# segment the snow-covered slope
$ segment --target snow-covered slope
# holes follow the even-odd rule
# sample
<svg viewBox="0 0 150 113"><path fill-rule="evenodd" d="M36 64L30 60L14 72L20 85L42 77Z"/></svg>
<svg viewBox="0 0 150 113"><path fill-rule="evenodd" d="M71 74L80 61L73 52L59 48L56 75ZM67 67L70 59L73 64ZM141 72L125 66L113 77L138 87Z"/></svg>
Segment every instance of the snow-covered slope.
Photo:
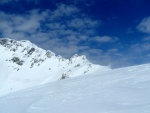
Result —
<svg viewBox="0 0 150 113"><path fill-rule="evenodd" d="M145 64L147 65L143 65L131 67L116 69L102 72L99 70L90 74L84 76L80 76L60 81L57 81L42 85L31 88L0 97L0 113L149 113L150 111L150 64Z"/></svg>
<svg viewBox="0 0 150 113"><path fill-rule="evenodd" d="M21 41L19 41L3 38L5 39L0 39L0 95L4 95L4 94L12 92L31 87L38 85L43 84L62 79L67 78L84 75L92 73L98 70L104 71L109 70L111 70L107 67L93 64L88 61L85 56L81 56L75 55L72 58L68 59L63 58L60 56L56 56L53 52L44 50L38 47L30 42L25 40Z"/></svg>

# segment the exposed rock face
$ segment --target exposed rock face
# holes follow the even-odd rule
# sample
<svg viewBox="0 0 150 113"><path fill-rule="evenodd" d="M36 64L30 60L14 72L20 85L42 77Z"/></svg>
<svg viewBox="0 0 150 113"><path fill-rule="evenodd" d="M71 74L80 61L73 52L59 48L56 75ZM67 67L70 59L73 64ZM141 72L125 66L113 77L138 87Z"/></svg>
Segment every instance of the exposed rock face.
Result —
<svg viewBox="0 0 150 113"><path fill-rule="evenodd" d="M35 51L35 48L31 48L28 52L29 56L30 55Z"/></svg>
<svg viewBox="0 0 150 113"><path fill-rule="evenodd" d="M19 60L21 59L17 57L13 57L11 60L15 63L19 65L23 65L23 62L25 61L21 60Z"/></svg>

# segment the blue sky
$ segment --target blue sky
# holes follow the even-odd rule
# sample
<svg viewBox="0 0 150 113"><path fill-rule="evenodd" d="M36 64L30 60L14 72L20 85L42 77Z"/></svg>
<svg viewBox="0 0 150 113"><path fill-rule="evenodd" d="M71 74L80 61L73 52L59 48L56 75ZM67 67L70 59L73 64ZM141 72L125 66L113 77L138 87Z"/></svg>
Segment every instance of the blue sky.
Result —
<svg viewBox="0 0 150 113"><path fill-rule="evenodd" d="M63 57L68 58L75 54L86 55L88 59L94 63L97 63L103 65L110 65L114 68L147 63L150 63L150 6L149 8L150 0L0 0L0 38L10 38L18 40L29 40L32 42L45 49L50 49L58 55L62 55Z"/></svg>

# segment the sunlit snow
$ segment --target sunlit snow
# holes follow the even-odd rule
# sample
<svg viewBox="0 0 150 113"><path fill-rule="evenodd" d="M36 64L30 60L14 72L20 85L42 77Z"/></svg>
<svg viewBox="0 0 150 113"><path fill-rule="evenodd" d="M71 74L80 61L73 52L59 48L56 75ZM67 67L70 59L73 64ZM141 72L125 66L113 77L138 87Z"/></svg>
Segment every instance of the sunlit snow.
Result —
<svg viewBox="0 0 150 113"><path fill-rule="evenodd" d="M3 95L12 92L31 87L38 85L43 84L62 79L78 76L84 75L92 73L97 70L103 70L101 71L110 70L108 67L97 65L95 65L89 62L84 55L82 56L75 55L69 59L66 59L60 56L56 56L53 52L44 50L40 48L28 41L17 41L9 39L0 39L0 95Z"/></svg>
<svg viewBox="0 0 150 113"><path fill-rule="evenodd" d="M83 57L76 56L72 58L73 62L69 65L66 64L71 60L64 59L66 60L59 62L58 57L53 54L52 61L49 57L41 63L39 68L36 64L30 69L31 64L30 62L32 58L36 58L37 53L24 58L26 58L26 60L21 56L22 54L12 52L8 52L8 47L0 46L0 52L2 53L0 56L0 82L1 80L0 87L0 113L149 113L150 111L150 64L136 66L117 69L112 70L107 67L91 64L87 59L86 61L82 59ZM25 61L23 65L19 66L13 62L9 61L4 62L5 60L10 59L16 55L10 56L14 54L19 55L19 58ZM68 73L69 79L60 80L60 77L62 77L62 73L70 69L72 74ZM45 53L44 50L41 50L42 57L39 58L44 58ZM50 66L54 72L46 71ZM89 68L89 64L92 65L93 68ZM85 73L87 69L92 70ZM80 63L81 67L76 65ZM17 67L20 70L13 69ZM14 87L17 90L13 90Z"/></svg>

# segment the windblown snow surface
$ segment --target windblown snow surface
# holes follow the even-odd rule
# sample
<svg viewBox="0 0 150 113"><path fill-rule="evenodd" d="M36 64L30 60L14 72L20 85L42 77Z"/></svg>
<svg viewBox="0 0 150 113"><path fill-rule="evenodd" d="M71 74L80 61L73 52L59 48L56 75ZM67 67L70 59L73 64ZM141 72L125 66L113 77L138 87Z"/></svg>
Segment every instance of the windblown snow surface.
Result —
<svg viewBox="0 0 150 113"><path fill-rule="evenodd" d="M0 113L150 113L150 64L145 64L145 65L116 69L104 72L98 71L94 73L87 75L72 78L59 81L53 82L43 85L38 86L24 90L16 92L0 97Z"/></svg>
<svg viewBox="0 0 150 113"><path fill-rule="evenodd" d="M56 56L53 52L44 50L39 48L33 44L27 41L18 41L7 39L0 39L0 113L150 113L150 64L129 67L117 69L110 69L107 67L93 64L88 61L85 56L78 56L76 55L69 59L65 59L60 56Z"/></svg>

